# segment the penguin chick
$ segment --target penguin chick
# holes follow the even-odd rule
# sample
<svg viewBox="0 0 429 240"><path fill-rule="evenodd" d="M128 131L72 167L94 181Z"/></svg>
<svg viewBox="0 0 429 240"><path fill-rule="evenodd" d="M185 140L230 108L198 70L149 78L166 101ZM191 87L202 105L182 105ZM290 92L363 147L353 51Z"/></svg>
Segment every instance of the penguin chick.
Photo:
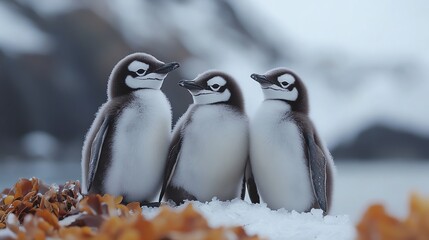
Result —
<svg viewBox="0 0 429 240"><path fill-rule="evenodd" d="M256 186L247 187L253 191L250 195L259 193L263 201L272 209L283 208L300 212L308 211L312 208L321 208L325 214L330 210L332 198L333 180L333 171L334 167L333 160L327 148L323 145L309 116L307 91L302 81L294 72L284 68L275 68L262 75L252 73L251 78L260 84L265 98L250 123L250 160Z"/></svg>
<svg viewBox="0 0 429 240"><path fill-rule="evenodd" d="M171 200L180 205L185 200L209 201L215 197L221 200L230 200L238 197L243 190L241 185L248 156L248 119L244 110L242 94L235 80L225 73L218 71L208 71L191 80L180 81L179 85L189 90L193 98L194 103L190 106L174 127L166 171L160 197L160 202L165 192L166 200Z"/></svg>
<svg viewBox="0 0 429 240"><path fill-rule="evenodd" d="M125 202L138 201L145 203L154 200L161 186L163 173L165 167L170 139L171 123L171 110L170 103L160 89L164 79L169 72L179 67L178 63L165 63L146 53L135 53L127 56L117 63L113 69L108 81L108 100L100 108L84 142L82 153L82 187L84 192L101 194L122 195Z"/></svg>

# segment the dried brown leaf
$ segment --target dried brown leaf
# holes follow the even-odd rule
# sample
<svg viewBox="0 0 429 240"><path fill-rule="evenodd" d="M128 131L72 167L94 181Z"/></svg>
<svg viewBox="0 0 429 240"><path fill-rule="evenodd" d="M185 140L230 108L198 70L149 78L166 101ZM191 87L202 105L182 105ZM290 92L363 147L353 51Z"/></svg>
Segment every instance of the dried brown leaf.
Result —
<svg viewBox="0 0 429 240"><path fill-rule="evenodd" d="M14 196L10 195L6 196L3 200L4 204L7 205L11 204L13 202L14 198Z"/></svg>
<svg viewBox="0 0 429 240"><path fill-rule="evenodd" d="M59 239L99 239L103 240L120 239L205 239L230 239L232 235L237 240L258 240L256 236L248 236L242 227L228 228L210 228L205 218L195 211L190 204L183 210L178 212L166 207L162 207L160 214L150 221L144 218L142 214L140 204L136 202L123 205L121 196L116 197L107 194L102 196L98 195L92 195L86 196L82 199L80 192L80 182L68 182L64 185L48 187L35 177L29 180L23 179L19 180L13 189L0 196L0 228L6 227L16 234L16 239L44 239L48 238ZM75 221L67 227L60 226L59 220L69 215L78 213L82 214L77 217ZM6 225L5 219L10 219Z"/></svg>
<svg viewBox="0 0 429 240"><path fill-rule="evenodd" d="M378 204L370 206L357 226L359 240L387 239L396 240L419 239L429 239L429 199L425 199L415 194L413 194L410 199L410 212L408 217L402 221L388 214L385 210L383 206Z"/></svg>
<svg viewBox="0 0 429 240"><path fill-rule="evenodd" d="M47 210L37 210L36 212L36 216L41 218L52 226L56 229L59 229L60 227L59 222L57 217Z"/></svg>
<svg viewBox="0 0 429 240"><path fill-rule="evenodd" d="M15 194L14 198L17 199L17 198L21 198L26 195L26 194L32 190L33 186L31 181L27 179L20 179L15 185L14 189L15 193Z"/></svg>

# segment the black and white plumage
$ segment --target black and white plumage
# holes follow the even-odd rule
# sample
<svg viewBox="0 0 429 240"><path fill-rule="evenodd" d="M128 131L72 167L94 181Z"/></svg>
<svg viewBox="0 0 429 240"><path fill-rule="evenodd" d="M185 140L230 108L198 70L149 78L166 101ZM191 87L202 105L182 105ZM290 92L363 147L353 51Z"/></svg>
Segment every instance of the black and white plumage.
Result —
<svg viewBox="0 0 429 240"><path fill-rule="evenodd" d="M307 91L301 79L293 72L284 68L275 68L262 75L252 73L251 78L260 83L265 99L250 122L250 160L256 186L247 186L253 195L258 191L262 199L272 209L284 208L288 210L295 210L300 212L308 211L312 208L320 208L326 213L330 210L332 198L334 164L331 155L318 136L315 128L308 115L309 109Z"/></svg>
<svg viewBox="0 0 429 240"><path fill-rule="evenodd" d="M149 54L141 53L134 53L123 58L113 69L108 81L108 100L100 108L84 142L82 153L82 187L84 192L104 194L120 195L124 196L124 201L132 201L149 202L155 198L160 189L171 135L171 110L170 103L160 89L164 79L169 72L179 67L178 63L171 63L165 64Z"/></svg>
<svg viewBox="0 0 429 240"><path fill-rule="evenodd" d="M248 157L248 118L244 111L242 94L234 79L225 73L217 71L208 71L198 76L194 80L180 81L179 85L189 90L193 97L194 104L190 105L187 111L178 121L174 128L163 186L161 193L160 201L165 191L166 200L173 200L177 205L186 200L209 201L214 197L223 200L229 200L239 197L243 189L242 182L245 168Z"/></svg>

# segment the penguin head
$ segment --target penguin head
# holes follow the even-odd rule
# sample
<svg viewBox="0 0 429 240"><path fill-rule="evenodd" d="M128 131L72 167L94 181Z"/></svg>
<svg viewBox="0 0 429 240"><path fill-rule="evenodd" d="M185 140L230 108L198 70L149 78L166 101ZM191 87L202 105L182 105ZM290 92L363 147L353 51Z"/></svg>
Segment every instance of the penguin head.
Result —
<svg viewBox="0 0 429 240"><path fill-rule="evenodd" d="M241 91L238 85L232 77L227 74L223 72L214 70L210 70L198 75L195 79L191 80L183 80L179 82L179 86L186 88L191 94L193 98L195 104L209 104L224 103L229 104L243 110L243 99Z"/></svg>
<svg viewBox="0 0 429 240"><path fill-rule="evenodd" d="M303 83L299 77L293 72L285 68L276 68L266 72L265 74L252 74L251 78L258 82L260 84L266 100L281 100L287 102L291 107L293 111L308 113L308 104L307 91Z"/></svg>
<svg viewBox="0 0 429 240"><path fill-rule="evenodd" d="M170 71L178 68L179 64L175 62L169 63L165 63L146 53L133 53L120 60L113 69L109 79L108 94L110 98L124 95L136 90L143 89L152 89L159 90L161 87L164 79Z"/></svg>

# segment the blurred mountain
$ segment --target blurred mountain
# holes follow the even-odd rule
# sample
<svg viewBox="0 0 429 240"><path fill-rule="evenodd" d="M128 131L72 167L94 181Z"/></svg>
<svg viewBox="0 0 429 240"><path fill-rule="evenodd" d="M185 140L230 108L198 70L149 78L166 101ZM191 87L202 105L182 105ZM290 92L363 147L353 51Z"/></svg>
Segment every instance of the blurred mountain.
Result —
<svg viewBox="0 0 429 240"><path fill-rule="evenodd" d="M354 139L349 142L342 143L332 151L332 155L339 159L373 159L377 158L382 159L427 159L429 155L428 140L427 138L419 135L381 125L377 126L375 125L363 131Z"/></svg>
<svg viewBox="0 0 429 240"><path fill-rule="evenodd" d="M275 66L287 66L296 70L302 77L309 88L313 119L321 134L341 157L381 157L392 155L388 147L380 147L380 152L369 151L368 142L374 147L386 143L382 141L371 142L367 139L382 139L396 137L402 146L409 145L403 155L412 157L429 158L426 152L418 149L429 145L429 128L423 117L428 110L421 110L422 103L412 105L421 112L415 115L404 113L417 124L409 124L400 115L405 111L399 111L396 126L401 130L385 131L386 124L399 105L408 105L422 96L422 88L428 87L426 76L419 65L412 61L392 60L380 62L352 58L341 53L309 53L299 46L287 32L252 5L242 1L176 0L141 1L137 0L123 1L116 0L102 1L14 1L0 0L0 82L0 155L19 154L23 149L21 140L34 132L45 132L60 142L74 142L74 146L79 146L98 108L106 99L106 83L113 66L122 58L132 52L141 51L150 53L163 61L179 61L182 67L168 76L162 89L171 101L175 121L186 109L192 98L187 92L177 87L177 81L184 78L193 78L206 69L215 68L229 72L236 77L243 89L247 110L251 116L262 99L259 87L248 76L254 72L262 73ZM404 89L414 94L414 98L405 99ZM426 127L424 133L416 137L416 133ZM409 149L417 149L408 155Z"/></svg>

